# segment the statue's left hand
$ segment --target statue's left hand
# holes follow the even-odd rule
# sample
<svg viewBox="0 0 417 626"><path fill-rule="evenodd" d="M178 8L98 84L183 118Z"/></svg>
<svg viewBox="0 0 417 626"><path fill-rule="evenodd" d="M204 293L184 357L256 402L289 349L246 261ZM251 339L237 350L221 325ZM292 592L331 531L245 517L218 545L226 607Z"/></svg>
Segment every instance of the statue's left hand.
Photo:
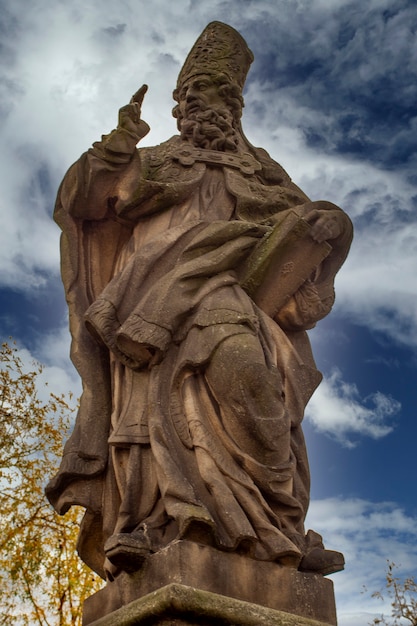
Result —
<svg viewBox="0 0 417 626"><path fill-rule="evenodd" d="M312 227L309 235L318 243L334 239L342 235L346 227L346 215L339 209L313 209L304 216L305 220L310 223Z"/></svg>

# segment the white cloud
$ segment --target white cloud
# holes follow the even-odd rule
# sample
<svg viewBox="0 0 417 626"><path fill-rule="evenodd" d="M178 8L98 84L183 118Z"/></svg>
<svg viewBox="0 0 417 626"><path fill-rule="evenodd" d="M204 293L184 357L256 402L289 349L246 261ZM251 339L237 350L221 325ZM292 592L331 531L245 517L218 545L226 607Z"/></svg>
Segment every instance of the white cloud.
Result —
<svg viewBox="0 0 417 626"><path fill-rule="evenodd" d="M411 221L402 223L400 218L395 221L395 213L384 220L383 216L376 217L369 226L359 230L345 271L342 271L338 282L339 304L347 314L360 323L387 334L402 344L415 347L417 343L417 302L415 296L415 278L417 274L417 247L416 224Z"/></svg>
<svg viewBox="0 0 417 626"><path fill-rule="evenodd" d="M335 368L330 375L324 379L313 395L306 409L306 415L318 431L323 432L333 437L347 447L354 447L359 437L367 436L376 439L386 436L393 430L392 418L399 412L401 406L398 401L378 391L364 398L361 397L355 384L343 381L340 371Z"/></svg>
<svg viewBox="0 0 417 626"><path fill-rule="evenodd" d="M298 119L301 111L285 93L278 102L265 95L259 94L257 85L252 85L247 97L247 123L244 127L250 129L249 135L254 144L264 146L285 168L300 187L313 199L327 199L342 207L353 220L355 228L354 240L347 260L336 280L337 303L346 316L355 322L381 332L403 345L417 347L417 301L415 297L415 278L417 274L416 189L407 179L406 173L385 171L367 163L362 163L307 148ZM261 109L261 124L255 122Z"/></svg>
<svg viewBox="0 0 417 626"><path fill-rule="evenodd" d="M22 361L24 369L30 369L34 361L42 364L42 372L38 378L38 390L39 396L42 400L46 401L51 392L57 395L73 395L75 402L81 393L81 385L79 377L69 358L70 340L69 332L65 327L56 331L46 334L39 338L37 344L30 350L20 342L16 340L16 346L18 350L18 355Z"/></svg>
<svg viewBox="0 0 417 626"><path fill-rule="evenodd" d="M417 15L411 7L385 1L369 3L347 13L348 5L355 7L355 2L322 3L314 2L308 17L312 20L309 31L301 21L292 38L278 44L266 39L264 45L273 58L275 73L272 77L263 75L251 81L246 98L247 103L245 129L254 144L264 146L288 171L296 183L314 199L328 199L346 210L355 222L355 239L348 259L337 280L337 297L346 315L353 321L381 332L400 343L414 348L417 344L417 305L415 297L415 278L417 270L416 197L414 154L400 164L402 151L414 135L415 117L400 131L393 127L401 115L393 116L393 122L373 115L363 102L374 103L388 99L386 110L392 113L408 105L415 96L416 85L402 68L412 67L417 55L417 46L411 27ZM361 142L363 149L354 156L340 155L339 145L349 141ZM315 63L302 80L296 73L298 63L308 68L308 57L312 53ZM355 120L347 136L343 136L339 119L350 117ZM307 145L306 129L313 129L318 138L314 148ZM295 81L281 79L290 63L294 63ZM389 168L384 165L392 154Z"/></svg>
<svg viewBox="0 0 417 626"><path fill-rule="evenodd" d="M391 613L389 602L370 597L373 591L384 591L387 560L397 563L399 577L415 576L415 564L417 556L417 519L407 513L392 502L375 503L359 499L346 499L339 497L313 501L307 519L307 527L311 527L322 534L327 548L344 552L346 563L345 571L331 576L334 582L339 626L367 626L375 616L380 616L383 611L387 617Z"/></svg>
<svg viewBox="0 0 417 626"><path fill-rule="evenodd" d="M52 367L57 367L67 371L69 376L76 379L78 375L69 360L70 348L70 333L67 325L64 326L39 337L34 347L34 351L41 362L47 366Z"/></svg>
<svg viewBox="0 0 417 626"><path fill-rule="evenodd" d="M144 11L144 1L118 3L69 1L52 3L46 11L43 1L36 0L21 11L18 3L6 2L8 30L5 34L4 101L7 105L1 139L0 171L2 194L0 210L0 284L19 289L34 290L59 273L58 230L50 220L57 186L68 166L103 133L116 125L118 109L142 83L150 84L142 112L152 129L142 145L157 144L176 132L171 113L173 103L171 95L179 69L196 37L211 19L225 20L244 32L251 48L272 51L275 72L281 71L294 55L304 63L313 47L324 62L331 57L335 73L346 72L348 59L356 59L352 73L344 73L346 85L360 81L363 88L370 76L382 76L388 64L391 76L402 59L414 60L417 50L406 34L409 12L400 11L383 25L378 14L393 3L374 1L342 23L342 12L355 3L343 0L329 4L323 1L286 3L269 0L243 3L214 1L210 5L183 0L173 3L155 0L152 12ZM414 297L417 262L414 212L411 199L416 190L406 179L407 172L387 172L365 161L360 162L306 146L305 126L319 127L331 145L337 138L332 135L334 111L312 107L302 98L311 91L312 95L323 87L313 73L302 83L281 87L259 75L262 69L255 60L248 89L243 125L252 143L265 147L289 172L293 178L313 199L326 198L345 208L356 221L356 235L350 256L337 281L337 297L352 320L382 331L400 343L417 346L417 310ZM375 27L383 41L392 42L382 57L366 53L368 43L362 28L370 11L375 11ZM342 25L359 32L337 51L335 40ZM271 24L294 34L282 40L271 36ZM356 70L360 61L361 78Z"/></svg>
<svg viewBox="0 0 417 626"><path fill-rule="evenodd" d="M152 0L152 12L144 0L118 2L74 0L46 3L42 0L20 3L13 0L3 3L13 18L2 15L8 28L3 34L3 127L1 131L0 284L29 291L57 277L59 265L58 229L50 219L56 190L65 170L90 144L116 125L118 109L143 82L149 85L142 112L152 129L142 145L155 145L176 132L171 94L180 68L194 40L211 19L220 19L243 31L251 48L272 51L279 71L289 61L286 45L295 59L308 59L313 45L323 60L332 61L334 76L343 74L345 86L372 86L371 77L391 76L405 66L416 67L417 43L406 34L411 7L387 20L386 26L376 25L374 43L381 55L367 49L371 43L362 32L354 36L342 52L335 54L334 35L341 25L336 10L349 10L346 25L357 29L365 11L392 9L392 0L373 0L361 5L350 0L293 0L256 0L252 2L213 0L206 2ZM417 346L417 315L415 299L416 256L415 187L407 179L408 171L387 171L373 164L307 147L303 129L310 124L321 129L332 149L338 137L331 135L333 111L313 109L302 100L303 88L319 93L323 86L312 76L308 86L280 88L256 77L261 68L256 58L246 98L243 126L252 142L268 150L313 199L327 199L345 208L356 222L356 237L348 260L337 279L337 303L352 320L381 331L401 344ZM311 526L323 533L327 547L344 551L347 562L346 572L334 576L339 612L339 626L364 626L383 608L361 591L365 583L371 591L383 587L386 557L411 570L416 561L416 521L393 505L338 499L313 502L309 516ZM351 446L361 436L380 438L391 431L400 403L378 391L364 399L353 384L344 382L337 371L321 384L309 404L308 415L318 429ZM70 336L65 329L41 338L31 352L22 348L27 363L34 353L45 365L44 375L50 390L79 393L79 379L68 358ZM397 92L415 102L415 83ZM279 26L286 40L267 34ZM388 138L382 149L389 148L396 137ZM346 111L350 110L351 100L346 96Z"/></svg>

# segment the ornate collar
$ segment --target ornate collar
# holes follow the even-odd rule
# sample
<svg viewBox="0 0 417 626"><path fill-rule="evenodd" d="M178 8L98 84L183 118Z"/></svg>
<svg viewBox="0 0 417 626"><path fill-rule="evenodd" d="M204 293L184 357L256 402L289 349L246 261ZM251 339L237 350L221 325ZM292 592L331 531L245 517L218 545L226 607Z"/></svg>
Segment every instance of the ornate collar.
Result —
<svg viewBox="0 0 417 626"><path fill-rule="evenodd" d="M183 166L191 166L196 162L201 162L208 163L220 166L226 166L238 169L244 174L251 175L262 169L261 164L256 160L252 154L246 152L242 154L237 155L230 153L213 150L203 149L198 149L190 145L186 145L177 148L172 155L173 160L179 161Z"/></svg>

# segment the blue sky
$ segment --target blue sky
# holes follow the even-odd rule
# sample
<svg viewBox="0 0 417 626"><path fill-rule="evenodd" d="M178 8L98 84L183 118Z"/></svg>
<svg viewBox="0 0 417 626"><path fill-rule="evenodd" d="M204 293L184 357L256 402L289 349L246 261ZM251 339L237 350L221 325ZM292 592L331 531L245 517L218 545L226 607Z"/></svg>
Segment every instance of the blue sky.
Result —
<svg viewBox="0 0 417 626"><path fill-rule="evenodd" d="M215 19L229 23L242 33L256 56L245 89L244 131L254 145L265 147L312 199L325 199L340 205L355 222L355 238L350 255L337 280L337 300L333 311L311 334L316 360L325 378L306 411L305 430L309 446L313 485L309 524L323 535L328 547L345 551L347 570L334 576L340 626L365 626L385 605L362 592L365 584L371 591L383 586L386 558L401 565L400 572L415 575L417 522L415 441L417 437L417 295L417 176L416 172L417 116L417 5L410 0L213 0L209 2L153 0L152 5L142 0L65 0L9 0L1 4L0 93L1 144L0 253L0 339L13 336L27 359L32 355L46 364L45 375L58 391L81 390L70 361L66 309L59 277L59 231L51 219L57 187L67 168L90 144L116 125L118 110L144 82L150 86L143 105L143 116L152 128L142 145L156 145L176 132L171 93L187 52L207 23Z"/></svg>

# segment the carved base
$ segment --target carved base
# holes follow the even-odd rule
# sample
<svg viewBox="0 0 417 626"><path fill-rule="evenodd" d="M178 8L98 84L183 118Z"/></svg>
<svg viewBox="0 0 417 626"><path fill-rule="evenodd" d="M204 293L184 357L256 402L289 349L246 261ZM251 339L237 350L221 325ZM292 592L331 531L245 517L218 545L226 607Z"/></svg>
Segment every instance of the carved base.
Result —
<svg viewBox="0 0 417 626"><path fill-rule="evenodd" d="M256 604L245 602L178 584L171 584L136 601L92 623L91 626L241 626L330 626L323 622L263 607Z"/></svg>
<svg viewBox="0 0 417 626"><path fill-rule="evenodd" d="M133 574L123 573L101 590L86 600L84 605L83 626L116 626L142 624L157 624L161 626L189 624L245 624L250 625L273 624L286 626L322 624L333 626L337 625L333 588L333 583L319 575L300 572L271 562L258 561L233 553L222 552L210 547L186 541L178 541L146 559L141 569ZM238 611L239 619L229 616L229 611ZM135 621L130 621L129 611L133 611ZM249 621L254 610L257 617ZM283 616L274 614L285 611Z"/></svg>

